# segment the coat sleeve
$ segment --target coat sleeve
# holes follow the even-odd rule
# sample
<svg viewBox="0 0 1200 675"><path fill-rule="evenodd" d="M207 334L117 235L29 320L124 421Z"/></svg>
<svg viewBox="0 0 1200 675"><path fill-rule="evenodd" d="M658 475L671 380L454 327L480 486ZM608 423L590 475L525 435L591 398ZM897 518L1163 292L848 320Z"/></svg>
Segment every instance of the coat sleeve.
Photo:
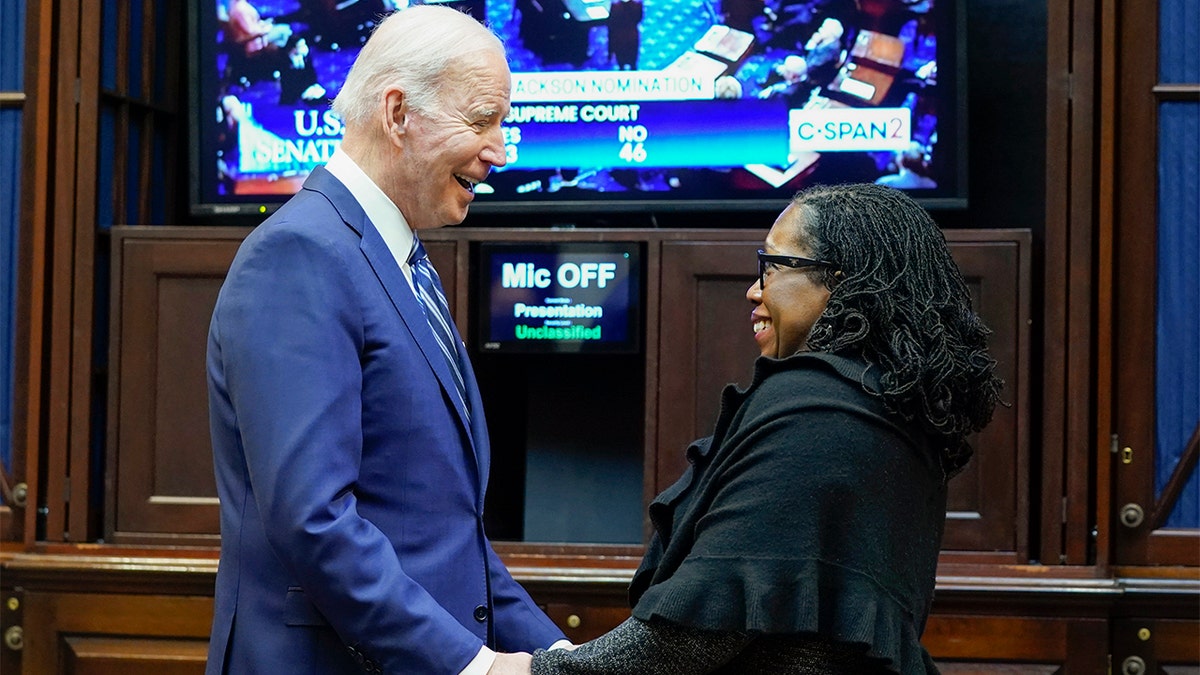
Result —
<svg viewBox="0 0 1200 675"><path fill-rule="evenodd" d="M459 672L483 645L435 601L427 591L406 574L385 534L358 513L355 490L362 454L361 353L364 347L357 293L345 257L359 253L344 242L319 241L316 237L277 230L259 235L237 261L222 290L213 323L214 360L210 362L210 375L223 387L239 438L254 502L259 510L271 549L344 642L380 665L385 672Z"/></svg>
<svg viewBox="0 0 1200 675"><path fill-rule="evenodd" d="M558 640L565 639L565 635L536 604L521 585L514 580L506 567L489 544L488 548L491 591L493 604L496 645L499 651L508 652L523 651L530 652L536 649L548 647Z"/></svg>

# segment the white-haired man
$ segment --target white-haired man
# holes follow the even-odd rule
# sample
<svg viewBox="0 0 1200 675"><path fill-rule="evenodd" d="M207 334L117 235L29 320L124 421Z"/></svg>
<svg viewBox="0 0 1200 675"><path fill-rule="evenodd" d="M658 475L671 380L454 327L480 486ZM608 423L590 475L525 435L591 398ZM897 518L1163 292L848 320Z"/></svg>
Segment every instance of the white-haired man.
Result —
<svg viewBox="0 0 1200 675"><path fill-rule="evenodd" d="M427 4L390 14L362 49L333 106L346 125L341 146L327 165L314 170L299 193L246 238L225 280L211 321L207 370L222 539L208 673L528 673L530 651L562 641L563 635L512 578L486 539L482 516L490 457L486 424L474 376L436 276L415 233L463 221L477 185L506 160L501 125L510 105L510 73L500 41L474 19L451 9Z"/></svg>

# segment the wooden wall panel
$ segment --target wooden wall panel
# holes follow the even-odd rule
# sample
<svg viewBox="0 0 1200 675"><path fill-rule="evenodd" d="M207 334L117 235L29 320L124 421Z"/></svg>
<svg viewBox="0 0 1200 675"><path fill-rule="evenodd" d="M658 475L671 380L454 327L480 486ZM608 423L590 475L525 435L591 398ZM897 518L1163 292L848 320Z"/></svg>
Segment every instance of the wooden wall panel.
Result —
<svg viewBox="0 0 1200 675"><path fill-rule="evenodd" d="M1089 658L1081 657L1070 659L1062 663L1028 662L1013 662L983 659L976 661L949 661L935 660L942 675L1092 675L1103 675L1107 672L1107 654L1097 653Z"/></svg>
<svg viewBox="0 0 1200 675"><path fill-rule="evenodd" d="M1022 303L1028 303L1028 285L1022 274L1022 256L1028 257L1029 240L1018 234L1011 241L951 241L950 248L971 290L975 309L993 332L988 342L992 357L997 361L997 376L1006 381L1002 399L1010 405L996 407L991 424L970 440L976 453L963 473L950 482L946 531L942 548L950 550L1005 552L1016 562L1025 562L1028 545L1024 521L1028 511L1029 484L1026 431L1027 403L1025 357L1021 351L1028 348L1027 311L1022 309Z"/></svg>
<svg viewBox="0 0 1200 675"><path fill-rule="evenodd" d="M1120 619L1112 623L1112 637L1113 673L1123 673L1127 667L1142 668L1142 673L1153 674L1163 673L1196 675L1200 670L1200 620L1168 619L1147 616Z"/></svg>
<svg viewBox="0 0 1200 675"><path fill-rule="evenodd" d="M212 599L207 597L116 595L85 593L51 593L29 592L25 594L24 629L26 637L21 672L30 674L115 672L111 670L98 670L102 664L119 665L119 672L195 673L197 661L206 647L212 619ZM160 670L146 669L147 662L161 666Z"/></svg>
<svg viewBox="0 0 1200 675"><path fill-rule="evenodd" d="M118 672L122 675L161 675L168 673L179 675L202 675L205 670L208 643L207 639L182 640L174 639L157 639L137 637L88 637L66 636L61 641L63 672L69 675L110 675Z"/></svg>
<svg viewBox="0 0 1200 675"><path fill-rule="evenodd" d="M1107 667L1107 621L1103 619L1054 617L940 615L935 613L930 619L922 641L943 673L962 675L979 673L1025 675L1059 673L1066 675L1104 673Z"/></svg>
<svg viewBox="0 0 1200 675"><path fill-rule="evenodd" d="M542 607L547 614L564 632L569 640L577 644L596 638L617 626L631 616L630 608L621 601L608 603L579 604L564 602L547 602Z"/></svg>
<svg viewBox="0 0 1200 675"><path fill-rule="evenodd" d="M225 231L223 237L181 239L179 232L166 228L116 228L114 243L113 307L110 396L109 486L106 538L113 542L218 545L219 519L209 433L205 361L208 323L222 282L245 231Z"/></svg>
<svg viewBox="0 0 1200 675"><path fill-rule="evenodd" d="M1136 579L1070 578L1053 576L1054 567L1011 568L1022 575L1003 578L939 576L936 596L922 641L944 673L1099 675L1106 672L1110 653L1115 674L1126 659L1137 657L1150 673L1195 673L1200 663L1200 614L1195 585L1146 582ZM60 672L135 672L149 662L166 675L198 672L214 611L211 595L218 562L212 558L31 554L19 554L4 560L4 604L0 612L0 633L19 624L25 631L25 649L18 654L0 647L2 671L35 675ZM514 543L497 546L514 577L576 642L593 638L627 618L626 589L640 557L629 550L617 556L600 546L571 553L565 548L535 552Z"/></svg>
<svg viewBox="0 0 1200 675"><path fill-rule="evenodd" d="M204 366L207 326L220 284L245 231L160 228L115 228L114 257L110 454L108 464L111 489L106 535L111 542L134 543L215 544L219 527L209 444ZM763 233L747 231L716 235L711 241L677 240L662 242L662 314L650 324L672 326L671 345L647 345L658 366L659 391L648 391L646 406L660 433L645 448L654 470L647 493L657 493L676 479L684 467L683 450L689 442L708 433L715 418L721 389L729 382L747 383L756 350L748 325L749 307L744 294L754 277L729 261L751 257ZM976 459L952 485L944 548L1024 563L1029 488L1027 435L1028 339L1028 233L1020 231L950 232L951 249L972 288L979 311L993 331L991 341L1010 406L997 408L992 424L978 436ZM458 245L448 238L431 238L431 249L445 267L457 260ZM446 274L449 296L461 299L460 270L450 267ZM456 315L463 326L470 307L458 301ZM469 236L504 238L504 231ZM631 232L628 237L654 237Z"/></svg>
<svg viewBox="0 0 1200 675"><path fill-rule="evenodd" d="M951 607L942 610L936 602L922 641L943 672L958 675L993 674L1090 674L1107 672L1111 653L1114 673L1122 673L1121 664L1136 659L1147 668L1140 673L1194 673L1200 661L1196 639L1200 625L1197 620L1127 619L1111 623L1104 613L1112 609L1110 599L1066 590L1051 598L1007 597L985 594L972 598L956 593ZM5 661L23 673L162 673L166 675L202 672L212 613L212 598L199 596L143 595L32 590L22 596L26 645L19 659ZM615 578L599 586L587 580L548 583L518 575L550 615L577 643L596 637L628 617L623 583ZM1127 640L1117 634L1128 628ZM1115 640L1110 649L1110 626ZM1133 651L1124 643L1136 641Z"/></svg>
<svg viewBox="0 0 1200 675"><path fill-rule="evenodd" d="M655 492L660 492L677 480L687 466L684 450L691 441L711 434L719 409L720 393L725 384L732 382L748 383L758 351L750 326L750 304L743 295L755 278L754 251L761 246L766 231L746 231L744 240L733 242L668 242L663 245L662 266L663 303L660 325L669 326L670 345L664 345L659 354L659 374L660 386ZM734 265L735 260L743 260L744 264Z"/></svg>

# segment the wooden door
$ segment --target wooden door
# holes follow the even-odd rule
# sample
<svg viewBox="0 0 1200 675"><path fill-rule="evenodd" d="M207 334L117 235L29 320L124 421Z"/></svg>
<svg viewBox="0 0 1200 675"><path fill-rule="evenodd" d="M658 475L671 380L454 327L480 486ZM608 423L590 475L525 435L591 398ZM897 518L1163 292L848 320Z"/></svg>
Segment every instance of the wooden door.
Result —
<svg viewBox="0 0 1200 675"><path fill-rule="evenodd" d="M1156 3L1124 3L1117 29L1120 56L1116 80L1115 179L1112 264L1109 271L1112 291L1113 387L1100 396L1112 398L1111 456L1113 483L1110 513L1099 516L1113 531L1112 560L1119 565L1200 565L1200 516L1196 467L1200 441L1200 296L1196 258L1200 216L1200 172L1200 84L1194 63L1177 52L1185 37L1184 1L1173 0ZM1167 19L1159 29L1159 12Z"/></svg>

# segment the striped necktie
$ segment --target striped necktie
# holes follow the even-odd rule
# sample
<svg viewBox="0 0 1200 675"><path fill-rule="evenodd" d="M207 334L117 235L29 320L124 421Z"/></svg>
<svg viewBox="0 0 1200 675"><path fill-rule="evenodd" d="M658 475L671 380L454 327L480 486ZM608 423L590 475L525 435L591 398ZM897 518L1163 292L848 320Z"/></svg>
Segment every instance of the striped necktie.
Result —
<svg viewBox="0 0 1200 675"><path fill-rule="evenodd" d="M469 409L466 403L465 388L461 364L457 354L454 336L450 323L451 317L438 275L419 239L414 233L413 247L408 262L412 269L417 298L422 306L429 324L452 374L458 395L469 420Z"/></svg>

